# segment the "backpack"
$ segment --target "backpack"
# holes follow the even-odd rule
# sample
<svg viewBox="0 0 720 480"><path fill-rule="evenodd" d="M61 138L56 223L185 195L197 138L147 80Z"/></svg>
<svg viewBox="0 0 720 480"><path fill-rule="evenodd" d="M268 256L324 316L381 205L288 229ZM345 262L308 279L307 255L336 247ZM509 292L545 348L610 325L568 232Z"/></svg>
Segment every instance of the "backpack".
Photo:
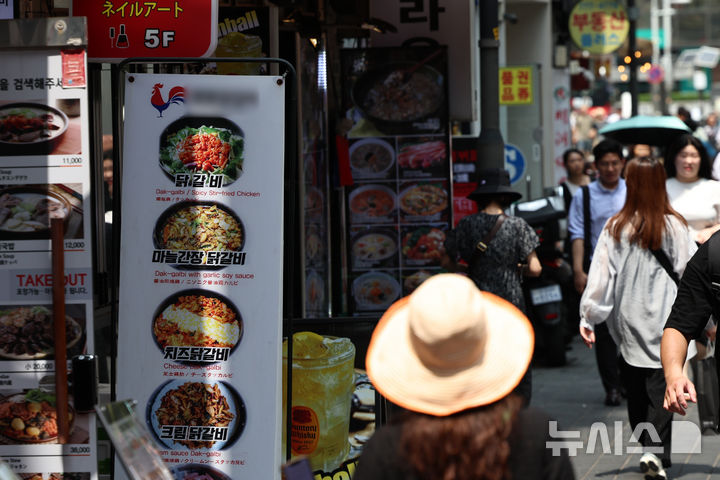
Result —
<svg viewBox="0 0 720 480"><path fill-rule="evenodd" d="M713 316L716 323L720 320L720 230L712 235L708 241L708 259L712 296L711 302L712 304Z"/></svg>

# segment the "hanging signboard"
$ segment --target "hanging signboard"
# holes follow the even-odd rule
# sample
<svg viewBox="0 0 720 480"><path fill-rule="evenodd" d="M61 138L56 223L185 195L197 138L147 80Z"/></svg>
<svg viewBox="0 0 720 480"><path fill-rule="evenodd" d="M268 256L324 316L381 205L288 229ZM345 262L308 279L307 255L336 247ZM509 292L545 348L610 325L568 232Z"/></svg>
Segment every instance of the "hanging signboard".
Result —
<svg viewBox="0 0 720 480"><path fill-rule="evenodd" d="M55 365L54 356L50 220L61 218L64 224L64 246L67 358L93 352L93 311L91 225L91 199L88 99L85 75L85 49L80 46L65 50L67 39L62 32L80 32L84 27L79 18L45 19L0 21L0 30L18 33L16 39L11 32L9 45L0 44L0 171L0 458L24 478L71 478L89 480L97 478L97 459L95 414L80 411L81 399L69 398L70 432L67 445L58 445L58 432L54 378L56 370L69 367ZM43 45L24 43L23 39L43 38ZM81 44L85 34L80 33L77 39Z"/></svg>
<svg viewBox="0 0 720 480"><path fill-rule="evenodd" d="M593 54L606 54L615 51L624 43L629 31L629 22L623 2L616 0L582 0L575 5L570 14L569 23L569 29L571 37L577 46Z"/></svg>
<svg viewBox="0 0 720 480"><path fill-rule="evenodd" d="M206 57L214 52L217 40L217 0L161 0L150 2L72 0L72 16L87 16L89 44L87 53L91 60L111 62L133 57Z"/></svg>
<svg viewBox="0 0 720 480"><path fill-rule="evenodd" d="M517 67L503 67L499 68L499 101L500 105L526 105L533 104L533 92L532 67L528 66L521 66Z"/></svg>
<svg viewBox="0 0 720 480"><path fill-rule="evenodd" d="M0 3L0 19L14 19L14 0L2 0Z"/></svg>
<svg viewBox="0 0 720 480"><path fill-rule="evenodd" d="M118 351L118 398L135 398L163 458L179 480L192 473L218 478L280 478L280 361L282 318L284 80L280 77L129 74L125 82L120 295Z"/></svg>

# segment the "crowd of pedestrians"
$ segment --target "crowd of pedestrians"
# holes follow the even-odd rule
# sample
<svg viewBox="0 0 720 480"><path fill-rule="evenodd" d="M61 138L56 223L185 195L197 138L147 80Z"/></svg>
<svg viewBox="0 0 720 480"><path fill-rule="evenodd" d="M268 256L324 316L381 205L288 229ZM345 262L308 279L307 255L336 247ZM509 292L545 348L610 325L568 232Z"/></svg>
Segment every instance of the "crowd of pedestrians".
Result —
<svg viewBox="0 0 720 480"><path fill-rule="evenodd" d="M562 156L567 175L561 185L567 213L568 234L564 247L565 258L571 265L576 298L565 298L567 307L578 312L578 335L594 350L606 406L626 404L628 423L633 430L645 426L639 441L644 449L637 468L648 478L667 480L670 474L673 413L684 415L689 403L699 401L695 386L687 374L689 362L709 356L708 341L714 341L715 329L711 313L720 311L720 183L712 177L720 134L717 115L710 115L703 123L695 123L684 108L677 109L691 132L672 139L668 145L622 144L598 134L599 112L584 108L574 121L574 146ZM538 276L542 269L535 252L540 240L525 220L504 214L508 207L522 196L511 188L508 173L500 168L478 171L478 188L468 197L478 203L478 213L465 218L447 236L443 265L449 272L433 276L411 294L391 306L376 327L367 354L367 373L378 390L399 412L371 438L358 463L357 479L483 479L522 478L573 479L575 474L566 453L554 455L547 446L551 418L531 405L532 329L525 316L522 276ZM713 251L717 258L717 271L712 270Z"/></svg>

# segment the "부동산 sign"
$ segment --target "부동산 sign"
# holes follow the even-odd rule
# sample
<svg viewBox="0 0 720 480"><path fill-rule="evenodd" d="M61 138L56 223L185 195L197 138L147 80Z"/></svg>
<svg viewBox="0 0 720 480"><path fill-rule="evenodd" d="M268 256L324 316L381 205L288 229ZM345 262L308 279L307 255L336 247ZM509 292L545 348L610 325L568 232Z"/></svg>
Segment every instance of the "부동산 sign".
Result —
<svg viewBox="0 0 720 480"><path fill-rule="evenodd" d="M132 2L121 0L105 1L72 0L72 16L87 16L88 40L88 57L92 60L119 61L126 58L137 57L202 57L211 55L215 49L217 41L217 21L218 9L217 0L159 0L151 2Z"/></svg>
<svg viewBox="0 0 720 480"><path fill-rule="evenodd" d="M616 50L624 43L629 31L629 23L626 12L622 2L615 0L583 0L576 4L571 12L569 22L569 30L572 38L576 45L582 49L594 54L607 54Z"/></svg>

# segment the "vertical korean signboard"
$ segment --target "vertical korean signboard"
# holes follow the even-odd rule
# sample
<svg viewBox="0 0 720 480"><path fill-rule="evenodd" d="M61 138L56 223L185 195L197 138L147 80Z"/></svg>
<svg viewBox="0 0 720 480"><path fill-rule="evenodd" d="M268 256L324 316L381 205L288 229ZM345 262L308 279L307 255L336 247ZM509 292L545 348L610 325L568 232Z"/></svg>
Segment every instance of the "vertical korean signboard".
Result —
<svg viewBox="0 0 720 480"><path fill-rule="evenodd" d="M58 445L57 404L54 381L56 368L54 357L50 221L54 218L63 219L64 243L67 358L93 352L92 270L88 100L85 75L86 61L84 48L64 49L38 45L19 45L14 40L14 49L2 50L8 45L0 45L0 173L0 458L25 478L59 478L88 480L97 478L95 415L75 410L80 399L69 398L70 432L67 445ZM44 21L10 21L0 21L0 30L21 31L29 38L33 28L47 32L54 30ZM73 19L51 19L63 31L73 30Z"/></svg>
<svg viewBox="0 0 720 480"><path fill-rule="evenodd" d="M118 371L118 397L138 400L138 413L145 419L163 458L177 478L279 478L280 452L280 374L282 317L284 80L274 76L207 76L133 74L126 77L123 171Z"/></svg>

